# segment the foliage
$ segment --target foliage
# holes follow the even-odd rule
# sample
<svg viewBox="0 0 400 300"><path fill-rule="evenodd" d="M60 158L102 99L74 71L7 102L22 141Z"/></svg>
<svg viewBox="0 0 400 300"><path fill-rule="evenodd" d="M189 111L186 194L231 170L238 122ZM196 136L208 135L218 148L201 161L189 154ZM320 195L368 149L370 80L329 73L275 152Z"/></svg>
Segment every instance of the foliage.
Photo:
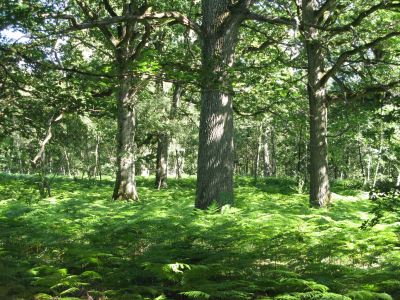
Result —
<svg viewBox="0 0 400 300"><path fill-rule="evenodd" d="M371 227L376 225L384 219L388 219L392 222L397 222L400 218L400 187L393 187L386 185L382 185L375 189L370 191L369 199L373 202L374 206L371 212L374 216L372 218L364 222L362 226L364 228Z"/></svg>
<svg viewBox="0 0 400 300"><path fill-rule="evenodd" d="M152 178L139 178L138 187L142 196L139 203L131 204L111 201L109 197L112 183L108 181L73 180L60 177L53 178L53 197L30 202L35 195L35 177L0 175L0 299L78 299L89 295L96 299L197 299L388 299L398 296L400 269L399 243L395 224L384 224L360 231L360 226L368 217L371 203L360 194L355 195L343 187L351 184L338 182L334 187L336 195L330 210L308 208L307 196L295 193L292 187L296 182L289 179L274 179L260 180L255 186L251 178L240 177L236 179L236 191L237 207L219 210L198 211L193 209L194 179L171 180L169 190L154 191Z"/></svg>

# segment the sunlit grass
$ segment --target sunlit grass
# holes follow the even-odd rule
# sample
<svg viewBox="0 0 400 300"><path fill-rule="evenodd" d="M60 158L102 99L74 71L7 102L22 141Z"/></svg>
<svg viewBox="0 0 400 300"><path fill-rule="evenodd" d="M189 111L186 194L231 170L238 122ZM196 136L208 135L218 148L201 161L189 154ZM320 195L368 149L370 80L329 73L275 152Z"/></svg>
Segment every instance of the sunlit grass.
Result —
<svg viewBox="0 0 400 300"><path fill-rule="evenodd" d="M14 177L2 175L0 187L0 299L42 299L52 299L56 297L95 297L105 296L109 299L271 299L350 299L392 299L386 293L399 298L400 286L400 268L399 240L395 224L385 224L366 230L360 230L361 223L369 217L370 203L361 192L353 188L346 190L340 183L334 187L334 201L329 209L309 209L307 195L296 193L296 183L288 179L261 179L255 186L250 178L236 178L236 208L224 207L221 213L214 207L205 212L194 210L195 182L193 178L170 181L168 190L154 191L152 179L138 178L140 201L135 204L111 201L112 182L75 181L71 179L55 178L52 187L52 198L39 199L32 177Z"/></svg>

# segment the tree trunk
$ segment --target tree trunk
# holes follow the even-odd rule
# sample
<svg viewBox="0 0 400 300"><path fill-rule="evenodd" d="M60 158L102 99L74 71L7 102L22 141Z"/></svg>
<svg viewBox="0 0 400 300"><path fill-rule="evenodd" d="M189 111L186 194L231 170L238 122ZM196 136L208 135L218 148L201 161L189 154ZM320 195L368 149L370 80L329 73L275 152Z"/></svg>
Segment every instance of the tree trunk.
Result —
<svg viewBox="0 0 400 300"><path fill-rule="evenodd" d="M271 176L277 177L277 166L276 153L276 149L275 132L273 127L271 125L270 130L270 142L271 146L270 153L270 170Z"/></svg>
<svg viewBox="0 0 400 300"><path fill-rule="evenodd" d="M324 72L324 60L322 54L321 36L319 34L319 30L309 25L313 24L318 25L317 17L315 12L318 6L317 0L302 0L302 10L305 39L304 41L307 53L308 65L308 88L309 108L310 114L309 118L310 126L310 165L309 169L310 173L310 205L314 207L324 207L330 202L330 190L328 174L327 135L327 94L325 85L320 84L320 80Z"/></svg>
<svg viewBox="0 0 400 300"><path fill-rule="evenodd" d="M399 187L400 189L400 167L396 167L396 168L398 175L397 176L396 187Z"/></svg>
<svg viewBox="0 0 400 300"><path fill-rule="evenodd" d="M169 141L169 137L167 133L162 133L158 135L157 146L156 169L156 187L159 191L162 188L166 188L167 186L168 163L168 155Z"/></svg>
<svg viewBox="0 0 400 300"><path fill-rule="evenodd" d="M234 160L232 96L229 92L230 86L228 71L229 66L232 66L234 50L237 41L238 31L242 18L230 11L231 0L202 0L202 26L203 32L202 55L202 78L200 124L197 181L196 208L205 209L215 201L219 207L228 204L233 204L233 182Z"/></svg>
<svg viewBox="0 0 400 300"><path fill-rule="evenodd" d="M175 157L176 163L175 161L176 167L176 178L180 179L182 177L183 163L183 158L180 157L180 152L177 148L176 150L175 153Z"/></svg>
<svg viewBox="0 0 400 300"><path fill-rule="evenodd" d="M260 153L262 149L261 150L262 144L262 135L261 133L257 140L255 157L254 164L254 183L256 184L258 179L258 175L260 162ZM262 132L262 128L261 126L261 130Z"/></svg>
<svg viewBox="0 0 400 300"><path fill-rule="evenodd" d="M173 121L177 119L178 115L178 109L180 105L182 93L183 93L183 87L178 83L174 85L174 86L172 102L170 113L170 120ZM183 155L181 158L181 153L184 153L183 152L179 150L179 146L176 140L171 140L174 144L175 152L175 172L176 178L180 179L182 177L183 167Z"/></svg>
<svg viewBox="0 0 400 300"><path fill-rule="evenodd" d="M65 160L66 166L66 170L69 177L71 177L71 168L69 158L67 151L65 147L63 147L63 152Z"/></svg>
<svg viewBox="0 0 400 300"><path fill-rule="evenodd" d="M137 200L138 196L136 188L135 173L135 150L136 146L134 141L136 124L135 119L135 94L132 89L133 83L133 79L131 75L126 75L127 63L121 61L117 59L118 67L118 73L120 76L120 81L117 93L118 116L117 149L117 168L116 179L114 188L113 199L133 200Z"/></svg>
<svg viewBox="0 0 400 300"><path fill-rule="evenodd" d="M362 152L361 148L361 144L359 144L358 147L359 160L361 172L362 178L365 180L366 177L364 164Z"/></svg>
<svg viewBox="0 0 400 300"><path fill-rule="evenodd" d="M155 184L157 189L165 188L167 187L168 165L168 158L170 141L170 137L168 132L163 132L158 135L157 146L156 169L156 179ZM172 103L169 115L169 120L172 121L176 118L177 114L177 110L180 103L180 99L182 91L182 87L177 83L174 87ZM163 88L162 81L158 87L160 94L164 93Z"/></svg>
<svg viewBox="0 0 400 300"><path fill-rule="evenodd" d="M270 177L272 173L272 165L270 151L269 143L270 133L269 128L267 127L264 133L263 153L264 159L264 164L263 173L264 177Z"/></svg>
<svg viewBox="0 0 400 300"><path fill-rule="evenodd" d="M93 174L95 178L100 174L101 174L101 170L100 171L101 166L100 161L100 138L97 134L96 138L95 153L95 164ZM101 175L100 176L100 181L101 179Z"/></svg>

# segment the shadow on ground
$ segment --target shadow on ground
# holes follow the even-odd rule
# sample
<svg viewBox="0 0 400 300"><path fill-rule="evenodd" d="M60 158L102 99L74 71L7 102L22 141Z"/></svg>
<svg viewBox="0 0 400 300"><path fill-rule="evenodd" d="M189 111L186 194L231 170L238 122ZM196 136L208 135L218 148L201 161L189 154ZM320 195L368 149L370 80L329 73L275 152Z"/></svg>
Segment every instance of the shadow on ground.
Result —
<svg viewBox="0 0 400 300"><path fill-rule="evenodd" d="M58 298L79 299L90 295L96 299L103 297L110 299L251 299L364 299L391 299L385 292L396 297L400 289L400 255L398 250L399 241L394 226L387 224L367 230L360 230L360 225L368 216L370 205L366 200L348 201L344 192L328 211L308 208L307 196L295 193L294 182L288 179L271 179L254 185L246 178L236 178L236 208L226 207L220 212L213 208L203 212L193 208L195 183L194 179L170 180L169 190L155 191L152 179L138 178L140 201L136 203L115 202L110 200L113 182L76 181L58 177L53 183L53 197L37 201L33 178L0 176L0 299L54 299Z"/></svg>

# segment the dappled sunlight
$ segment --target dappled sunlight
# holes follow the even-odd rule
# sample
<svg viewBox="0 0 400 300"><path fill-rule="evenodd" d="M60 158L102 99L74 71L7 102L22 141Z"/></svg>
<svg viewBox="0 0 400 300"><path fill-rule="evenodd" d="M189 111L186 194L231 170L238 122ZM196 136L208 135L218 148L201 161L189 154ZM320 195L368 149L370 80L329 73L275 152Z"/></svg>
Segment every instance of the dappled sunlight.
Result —
<svg viewBox="0 0 400 300"><path fill-rule="evenodd" d="M14 190L13 195L3 194L0 200L0 267L5 271L0 276L0 298L5 299L11 295L29 299L36 294L79 298L87 293L96 297L103 295L111 299L155 299L164 294L166 298L157 299L184 299L182 293L198 291L200 295L212 295L210 299L258 299L290 293L327 295L337 293L342 295L357 291L369 293L396 293L400 285L395 279L400 277L400 256L397 249L399 242L395 227L387 224L363 231L359 227L368 215L370 205L367 200L347 201L345 196L341 196L327 209L308 208L308 196L294 192L292 180L273 179L253 185L245 178L236 178L236 207L224 207L221 212L215 206L203 211L194 209L195 179L170 180L169 189L156 191L152 179L140 178L137 183L141 201L130 203L110 200L113 185L107 181L101 184L68 180L54 181L54 204L45 199L29 203L23 200L23 193L30 188L30 181L2 176L0 189ZM24 189L16 190L22 184Z"/></svg>

